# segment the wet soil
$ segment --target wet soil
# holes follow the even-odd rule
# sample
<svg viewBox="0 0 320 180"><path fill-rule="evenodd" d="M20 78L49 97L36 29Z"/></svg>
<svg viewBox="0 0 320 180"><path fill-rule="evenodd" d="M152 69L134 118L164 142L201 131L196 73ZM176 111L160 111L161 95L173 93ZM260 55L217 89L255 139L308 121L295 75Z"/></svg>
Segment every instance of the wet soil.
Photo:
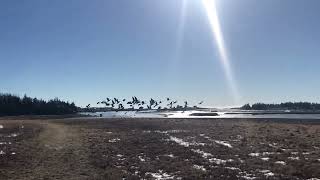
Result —
<svg viewBox="0 0 320 180"><path fill-rule="evenodd" d="M320 120L295 120L239 119L97 119L87 118L27 120L10 118L0 120L0 179L137 179L303 179L320 178Z"/></svg>

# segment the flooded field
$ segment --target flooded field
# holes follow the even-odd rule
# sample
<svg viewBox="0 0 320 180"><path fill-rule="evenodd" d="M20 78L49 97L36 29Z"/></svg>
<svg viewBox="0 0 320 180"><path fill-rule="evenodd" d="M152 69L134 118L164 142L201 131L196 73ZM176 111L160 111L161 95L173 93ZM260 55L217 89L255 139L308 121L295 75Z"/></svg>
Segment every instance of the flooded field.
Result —
<svg viewBox="0 0 320 180"><path fill-rule="evenodd" d="M248 119L167 119L163 118L153 119L143 118L129 119L125 118L119 119L72 119L50 120L14 121L1 120L0 136L1 140L0 149L0 179L23 179L27 178L44 179L161 179L313 179L320 178L320 123L316 121L284 120Z"/></svg>
<svg viewBox="0 0 320 180"><path fill-rule="evenodd" d="M320 112L297 112L275 111L247 111L243 110L223 109L203 109L201 110L175 111L159 111L155 110L135 111L122 111L92 112L83 112L79 114L83 115L87 115L100 118L160 118L213 118L217 119L226 118L232 118L263 119L269 118L272 119L299 119L303 120L308 119L316 119L320 120Z"/></svg>

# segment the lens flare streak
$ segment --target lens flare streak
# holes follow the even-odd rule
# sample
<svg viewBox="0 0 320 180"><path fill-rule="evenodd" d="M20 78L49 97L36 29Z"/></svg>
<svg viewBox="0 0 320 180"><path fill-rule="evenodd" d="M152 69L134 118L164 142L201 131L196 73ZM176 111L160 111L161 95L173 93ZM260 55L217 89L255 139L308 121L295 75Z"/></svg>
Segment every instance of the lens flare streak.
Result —
<svg viewBox="0 0 320 180"><path fill-rule="evenodd" d="M226 48L224 39L223 34L221 28L220 22L217 11L216 7L215 0L202 0L205 9L207 14L210 25L212 32L214 38L217 46L220 58L221 63L223 67L227 81L232 93L235 103L239 103L239 95L232 71L228 55Z"/></svg>

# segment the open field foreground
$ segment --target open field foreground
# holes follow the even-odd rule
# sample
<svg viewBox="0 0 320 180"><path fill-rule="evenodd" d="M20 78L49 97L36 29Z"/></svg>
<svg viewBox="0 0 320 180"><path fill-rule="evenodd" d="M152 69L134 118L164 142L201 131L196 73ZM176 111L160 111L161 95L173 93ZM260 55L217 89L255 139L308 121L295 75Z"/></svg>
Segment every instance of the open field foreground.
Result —
<svg viewBox="0 0 320 180"><path fill-rule="evenodd" d="M0 120L0 179L130 179L303 179L320 178L320 121L315 120L311 121L285 120L208 119L89 119L28 120Z"/></svg>

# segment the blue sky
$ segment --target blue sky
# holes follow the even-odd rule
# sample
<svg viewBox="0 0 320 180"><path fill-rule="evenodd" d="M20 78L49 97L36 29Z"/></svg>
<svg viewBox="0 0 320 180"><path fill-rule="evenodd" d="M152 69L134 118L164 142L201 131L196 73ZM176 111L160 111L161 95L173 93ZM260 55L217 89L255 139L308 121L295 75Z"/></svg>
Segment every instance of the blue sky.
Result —
<svg viewBox="0 0 320 180"><path fill-rule="evenodd" d="M181 19L182 0L161 0L156 1L144 0L72 0L68 1L32 0L11 1L5 0L0 2L0 91L21 95L26 94L46 99L56 97L74 102L82 106L88 103L93 103L106 97L129 97L133 95L143 98L156 97L173 97L181 101L187 99L192 102L205 101L206 105L219 106L236 105L234 101L223 70L204 7L200 0L187 0L184 21ZM296 101L307 101L320 102L320 22L320 1L316 0L303 1L299 0L216 0L217 9L236 84L241 97L238 103ZM185 22L183 27L181 22Z"/></svg>

